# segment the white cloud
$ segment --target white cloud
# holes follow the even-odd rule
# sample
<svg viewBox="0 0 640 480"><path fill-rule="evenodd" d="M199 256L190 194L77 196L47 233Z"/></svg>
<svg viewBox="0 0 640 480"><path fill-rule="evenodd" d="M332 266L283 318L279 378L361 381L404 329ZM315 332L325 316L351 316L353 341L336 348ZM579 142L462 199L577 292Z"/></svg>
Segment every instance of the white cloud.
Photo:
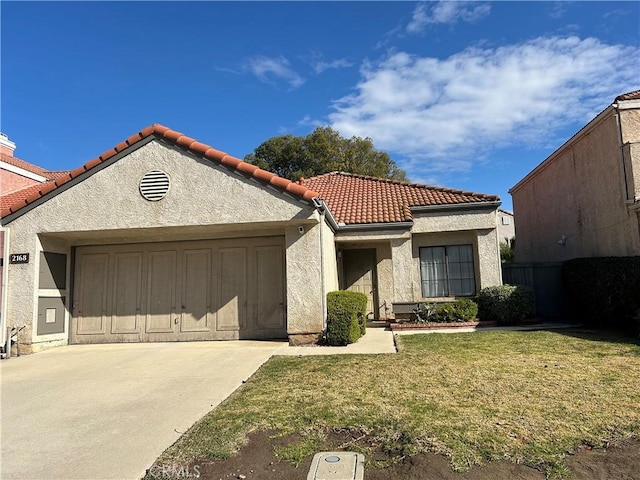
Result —
<svg viewBox="0 0 640 480"><path fill-rule="evenodd" d="M454 1L450 0L430 3L419 3L414 10L412 19L406 27L407 33L418 33L425 29L428 25L439 24L453 24L461 21L470 23L475 22L488 15L491 8L489 4L470 1Z"/></svg>
<svg viewBox="0 0 640 480"><path fill-rule="evenodd" d="M585 123L619 94L637 87L640 74L637 61L640 51L637 47L606 44L595 38L570 37L540 37L524 43L496 48L470 48L444 59L414 56L403 52L396 52L376 63L366 62L361 68L362 78L352 94L335 101L329 119L330 125L346 136L371 137L377 147L403 156L409 160L404 166L412 178L419 178L418 168L431 170L429 174L468 170L475 161L485 161L492 149L513 145L525 147L546 144L559 128L576 123Z"/></svg>
<svg viewBox="0 0 640 480"><path fill-rule="evenodd" d="M276 57L268 57L258 55L248 59L245 68L262 81L269 83L275 83L276 80L282 80L288 83L291 87L295 88L304 84L305 79L292 69L288 60L284 56Z"/></svg>
<svg viewBox="0 0 640 480"><path fill-rule="evenodd" d="M560 1L552 3L549 13L550 18L558 19L562 18L566 12L568 8L568 3L565 1Z"/></svg>
<svg viewBox="0 0 640 480"><path fill-rule="evenodd" d="M320 74L329 69L333 69L346 68L353 66L353 63L344 58L328 62L321 60L316 61L311 65L316 74Z"/></svg>

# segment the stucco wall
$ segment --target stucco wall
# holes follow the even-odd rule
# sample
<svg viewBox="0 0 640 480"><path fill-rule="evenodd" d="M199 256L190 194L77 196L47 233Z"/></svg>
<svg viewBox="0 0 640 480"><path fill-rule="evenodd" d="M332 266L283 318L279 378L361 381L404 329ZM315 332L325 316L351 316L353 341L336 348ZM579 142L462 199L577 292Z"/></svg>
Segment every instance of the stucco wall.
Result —
<svg viewBox="0 0 640 480"><path fill-rule="evenodd" d="M620 124L624 155L628 189L627 193L630 200L636 199L640 202L640 108L635 109L620 111Z"/></svg>
<svg viewBox="0 0 640 480"><path fill-rule="evenodd" d="M508 243L515 238L515 227L513 215L498 211L497 214L498 218L497 219L498 236L500 243Z"/></svg>
<svg viewBox="0 0 640 480"><path fill-rule="evenodd" d="M326 299L326 292L334 291L339 289L338 275L335 240L333 231L324 220L321 223L322 245L324 293Z"/></svg>
<svg viewBox="0 0 640 480"><path fill-rule="evenodd" d="M536 171L512 190L517 236L515 258L517 262L563 261L571 258L589 256L640 255L640 238L637 219L627 206L623 165L618 128L616 118L612 110L601 119L594 120L593 126L555 153ZM632 128L637 122L629 120L630 111L624 111L620 117ZM557 243L563 239L564 245Z"/></svg>
<svg viewBox="0 0 640 480"><path fill-rule="evenodd" d="M316 334L322 332L324 324L324 301L322 293L323 282L321 252L322 245L320 235L321 225L317 224L306 228L305 234L300 234L298 227L289 227L285 228L287 287L287 330L289 335Z"/></svg>
<svg viewBox="0 0 640 480"><path fill-rule="evenodd" d="M217 226L217 236L226 226L238 236L261 235L261 230L273 231L275 225L286 235L287 253L288 321L292 330L321 329L322 319L320 261L319 216L312 206L256 181L188 156L181 150L152 141L26 213L9 224L11 231L11 252L29 253L32 261L25 265L11 265L8 271L8 293L7 318L10 324L27 326L22 335L22 342L38 342L65 341L67 335L36 337L30 328L36 317L37 279L39 252L44 249L70 254L72 245L91 243L100 244L102 235L111 243L133 241L158 241L167 230L174 241L182 230L187 237L208 238L205 225ZM162 169L171 177L171 188L166 197L158 202L148 202L139 194L139 181L146 172L153 169ZM301 236L297 230L300 225L305 225L306 233Z"/></svg>
<svg viewBox="0 0 640 480"><path fill-rule="evenodd" d="M496 208L490 209L472 209L449 210L426 212L413 212L414 224L411 230L412 234L419 233L444 232L489 228L494 230L497 226Z"/></svg>

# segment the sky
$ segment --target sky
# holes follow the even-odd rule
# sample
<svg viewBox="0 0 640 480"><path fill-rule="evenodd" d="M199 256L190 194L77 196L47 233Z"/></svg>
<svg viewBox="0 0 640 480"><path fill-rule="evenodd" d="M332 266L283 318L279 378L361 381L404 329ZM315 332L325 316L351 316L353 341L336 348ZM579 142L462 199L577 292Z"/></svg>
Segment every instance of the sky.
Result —
<svg viewBox="0 0 640 480"><path fill-rule="evenodd" d="M160 123L241 159L268 138L282 134L307 135L317 126L330 126L345 136L371 137L376 148L387 152L414 182L500 195L505 209L513 208L508 190L621 94L640 88L640 2L514 2L454 1L432 2L246 2L17 2L4 0L0 4L0 130L17 144L15 156L51 170L75 169L150 124Z"/></svg>

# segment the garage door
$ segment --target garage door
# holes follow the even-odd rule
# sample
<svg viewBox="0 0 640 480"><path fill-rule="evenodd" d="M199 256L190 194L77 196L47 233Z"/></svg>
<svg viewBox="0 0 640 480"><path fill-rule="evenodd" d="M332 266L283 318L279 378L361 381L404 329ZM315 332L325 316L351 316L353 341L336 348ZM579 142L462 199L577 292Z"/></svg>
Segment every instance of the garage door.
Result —
<svg viewBox="0 0 640 480"><path fill-rule="evenodd" d="M72 326L70 333L72 343L91 343L279 338L286 337L285 311L284 237L262 237L247 239L80 247L76 248Z"/></svg>

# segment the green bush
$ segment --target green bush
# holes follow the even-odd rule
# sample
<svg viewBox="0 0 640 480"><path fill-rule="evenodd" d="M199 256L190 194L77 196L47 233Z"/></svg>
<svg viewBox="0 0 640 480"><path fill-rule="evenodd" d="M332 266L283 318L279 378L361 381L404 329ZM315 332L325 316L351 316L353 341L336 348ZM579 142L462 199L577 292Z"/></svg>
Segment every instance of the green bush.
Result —
<svg viewBox="0 0 640 480"><path fill-rule="evenodd" d="M562 269L563 281L571 304L575 319L591 327L600 328L610 328L629 331L634 329L634 314L640 307L640 256L633 257L609 257L579 258L564 262Z"/></svg>
<svg viewBox="0 0 640 480"><path fill-rule="evenodd" d="M478 306L473 300L467 299L460 299L455 302L443 303L429 303L421 304L416 312L417 322L422 323L430 322L441 323L466 322L475 320L478 312Z"/></svg>
<svg viewBox="0 0 640 480"><path fill-rule="evenodd" d="M481 321L495 321L499 324L516 324L527 318L532 317L535 313L535 297L532 289L524 286L504 285L489 287L482 289L476 298L478 305L478 316Z"/></svg>
<svg viewBox="0 0 640 480"><path fill-rule="evenodd" d="M355 342L364 334L366 327L366 317L365 312L367 304L367 296L363 293L347 291L336 291L327 293L327 331L326 340L329 345L343 346Z"/></svg>

